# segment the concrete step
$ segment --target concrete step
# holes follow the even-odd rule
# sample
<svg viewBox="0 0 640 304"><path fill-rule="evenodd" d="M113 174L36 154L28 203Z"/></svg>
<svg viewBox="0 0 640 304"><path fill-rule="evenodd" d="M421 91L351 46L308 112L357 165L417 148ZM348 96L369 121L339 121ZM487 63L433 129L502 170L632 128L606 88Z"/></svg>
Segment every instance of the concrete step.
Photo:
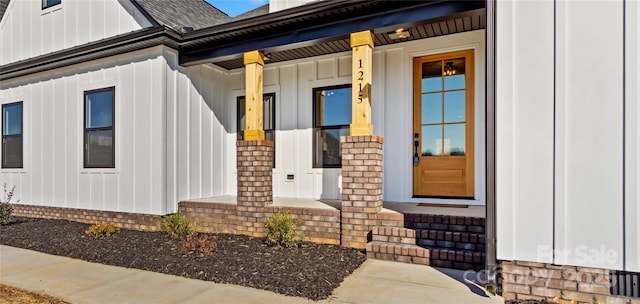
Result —
<svg viewBox="0 0 640 304"><path fill-rule="evenodd" d="M377 241L372 241L367 244L366 250L368 258L416 264L429 265L430 257L430 250L425 248L420 247L413 244L409 244L393 243Z"/></svg>

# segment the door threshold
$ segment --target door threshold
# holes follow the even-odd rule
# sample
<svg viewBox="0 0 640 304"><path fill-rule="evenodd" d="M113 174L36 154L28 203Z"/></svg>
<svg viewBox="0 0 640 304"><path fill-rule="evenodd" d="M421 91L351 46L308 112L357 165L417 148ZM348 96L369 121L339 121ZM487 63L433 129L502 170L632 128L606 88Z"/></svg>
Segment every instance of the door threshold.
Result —
<svg viewBox="0 0 640 304"><path fill-rule="evenodd" d="M416 206L427 207L435 207L454 208L468 208L469 206L470 205L452 204L434 203L420 203Z"/></svg>

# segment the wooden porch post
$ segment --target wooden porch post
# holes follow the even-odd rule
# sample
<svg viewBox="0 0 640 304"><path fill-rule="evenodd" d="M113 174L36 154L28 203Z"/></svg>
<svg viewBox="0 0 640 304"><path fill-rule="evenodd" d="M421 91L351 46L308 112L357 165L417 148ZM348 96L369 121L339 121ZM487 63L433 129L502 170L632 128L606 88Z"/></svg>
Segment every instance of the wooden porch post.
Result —
<svg viewBox="0 0 640 304"><path fill-rule="evenodd" d="M342 172L341 245L345 247L366 248L368 241L368 234L375 227L385 223L386 219L380 215L383 204L383 137L373 135L373 127L371 117L371 93L373 34L370 30L351 34L351 46L353 50L352 69L352 122L350 126L350 136L341 137Z"/></svg>
<svg viewBox="0 0 640 304"><path fill-rule="evenodd" d="M259 140L263 140L265 139L263 127L263 74L264 56L262 52L258 51L244 52L245 75L245 88L246 92L245 105L245 112L246 128L244 132L244 141Z"/></svg>
<svg viewBox="0 0 640 304"><path fill-rule="evenodd" d="M350 37L350 43L353 50L352 63L352 122L350 126L350 136L369 135L373 135L373 126L371 120L371 102L370 98L371 92L372 64L372 50L374 45L373 34L371 31L361 31L363 32L352 33Z"/></svg>

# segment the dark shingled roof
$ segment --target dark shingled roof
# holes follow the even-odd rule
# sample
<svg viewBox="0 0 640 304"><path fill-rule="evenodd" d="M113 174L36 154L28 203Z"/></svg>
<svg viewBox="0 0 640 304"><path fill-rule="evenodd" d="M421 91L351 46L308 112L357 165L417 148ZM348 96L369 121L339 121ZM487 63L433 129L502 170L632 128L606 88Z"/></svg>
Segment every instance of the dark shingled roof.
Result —
<svg viewBox="0 0 640 304"><path fill-rule="evenodd" d="M233 21L242 20L240 19L245 19L262 15L265 15L269 13L269 4L265 4L265 5L259 7L252 10L239 15L233 18Z"/></svg>
<svg viewBox="0 0 640 304"><path fill-rule="evenodd" d="M8 6L10 0L0 0L0 21L1 21Z"/></svg>
<svg viewBox="0 0 640 304"><path fill-rule="evenodd" d="M232 20L229 16L203 0L133 0L154 19L160 24L167 26L177 31L181 31L182 27L191 27L194 29L198 29L213 26L219 24L228 22Z"/></svg>

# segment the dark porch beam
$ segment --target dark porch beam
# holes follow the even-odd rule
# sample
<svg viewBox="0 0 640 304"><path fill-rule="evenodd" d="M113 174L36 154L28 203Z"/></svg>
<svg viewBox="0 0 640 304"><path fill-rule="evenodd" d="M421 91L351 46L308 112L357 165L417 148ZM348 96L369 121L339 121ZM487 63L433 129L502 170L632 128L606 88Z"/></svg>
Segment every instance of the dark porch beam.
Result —
<svg viewBox="0 0 640 304"><path fill-rule="evenodd" d="M219 44L215 47L206 45L190 49L186 48L180 51L179 64L185 66L239 58L245 52L253 50L261 50L268 53L292 47L299 47L342 38L352 32L374 29L378 32L392 30L399 26L404 27L427 20L449 16L485 7L485 1L449 1L431 2L409 1L385 1L386 6L390 4L405 7L391 11L384 9L367 15L341 19L335 22L310 26L306 28L297 28L293 25L288 25L287 30L276 33L268 32L263 35L259 32L254 32L239 36L233 41ZM407 2L413 5L406 6Z"/></svg>

